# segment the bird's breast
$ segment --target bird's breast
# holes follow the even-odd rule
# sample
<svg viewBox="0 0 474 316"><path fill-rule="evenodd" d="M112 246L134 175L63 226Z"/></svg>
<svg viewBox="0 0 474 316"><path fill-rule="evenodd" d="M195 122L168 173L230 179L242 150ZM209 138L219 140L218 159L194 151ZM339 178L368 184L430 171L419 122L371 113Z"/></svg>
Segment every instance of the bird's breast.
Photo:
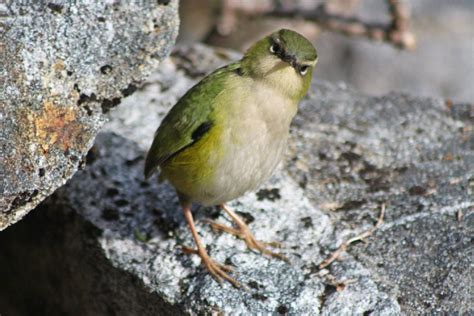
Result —
<svg viewBox="0 0 474 316"><path fill-rule="evenodd" d="M222 158L216 166L214 181L213 185L221 194L218 199L224 201L232 200L248 191L258 188L272 173L282 159L288 136L290 123L296 112L297 104L284 97L263 83L250 82L234 90L234 97L225 105L227 108L221 122L222 126L221 142L222 150Z"/></svg>

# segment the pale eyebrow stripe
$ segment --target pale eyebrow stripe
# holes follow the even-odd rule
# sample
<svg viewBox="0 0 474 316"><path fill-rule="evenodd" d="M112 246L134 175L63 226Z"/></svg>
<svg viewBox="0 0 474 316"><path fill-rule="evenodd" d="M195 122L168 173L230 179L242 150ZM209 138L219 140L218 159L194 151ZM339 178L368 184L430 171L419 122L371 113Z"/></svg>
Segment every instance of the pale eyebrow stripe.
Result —
<svg viewBox="0 0 474 316"><path fill-rule="evenodd" d="M300 63L301 65L308 66L315 66L317 62L317 57L315 60L311 61L304 61Z"/></svg>

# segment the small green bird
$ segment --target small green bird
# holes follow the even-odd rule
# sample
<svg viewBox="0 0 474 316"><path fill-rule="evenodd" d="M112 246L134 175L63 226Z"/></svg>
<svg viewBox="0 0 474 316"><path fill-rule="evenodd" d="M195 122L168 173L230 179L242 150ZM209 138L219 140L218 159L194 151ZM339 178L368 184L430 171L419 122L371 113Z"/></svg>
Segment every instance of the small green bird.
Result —
<svg viewBox="0 0 474 316"><path fill-rule="evenodd" d="M157 130L146 159L145 176L149 177L159 167L161 171L160 179L167 179L175 188L188 224L195 241L197 249L183 248L188 252L198 254L207 270L220 282L222 277L238 288L240 283L226 273L233 270L216 262L209 256L196 231L191 211L192 202L207 206L219 205L232 219L238 228L233 228L211 221L213 228L233 234L244 240L249 248L271 256L286 260L284 256L267 249L278 244L257 241L243 220L223 204L240 196L249 191L257 189L272 173L282 159L289 134L290 124L297 111L298 103L308 91L317 59L317 51L305 37L291 30L283 29L260 40L249 48L242 59L217 70L192 87L173 107L166 116Z"/></svg>

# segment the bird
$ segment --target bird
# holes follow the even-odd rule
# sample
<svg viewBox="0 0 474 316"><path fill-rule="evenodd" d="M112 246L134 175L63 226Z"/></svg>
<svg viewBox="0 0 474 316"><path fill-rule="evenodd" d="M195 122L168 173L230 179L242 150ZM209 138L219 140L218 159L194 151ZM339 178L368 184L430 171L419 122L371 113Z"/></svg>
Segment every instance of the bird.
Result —
<svg viewBox="0 0 474 316"><path fill-rule="evenodd" d="M242 285L230 275L234 268L217 262L210 257L196 230L191 208L194 203L204 206L218 206L231 218L235 225L231 227L215 222L209 221L213 228L232 234L243 240L249 248L266 255L287 261L285 255L271 251L271 247L279 247L279 243L258 241L244 221L225 204L251 191L257 190L272 174L283 158L292 120L297 113L298 105L309 89L318 57L316 49L311 42L302 35L290 29L281 29L252 44L240 60L229 64L214 71L188 90L168 112L156 131L145 161L144 175L148 179L155 171L160 170L160 181L167 180L175 189L185 218L193 237L196 248L182 247L185 252L199 255L202 264L220 284L224 279L237 288Z"/></svg>

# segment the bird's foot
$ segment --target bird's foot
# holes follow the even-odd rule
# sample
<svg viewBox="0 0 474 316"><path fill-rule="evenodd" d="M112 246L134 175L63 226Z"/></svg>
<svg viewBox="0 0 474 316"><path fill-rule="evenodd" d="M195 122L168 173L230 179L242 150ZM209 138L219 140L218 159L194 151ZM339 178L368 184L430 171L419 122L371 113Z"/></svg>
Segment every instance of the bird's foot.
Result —
<svg viewBox="0 0 474 316"><path fill-rule="evenodd" d="M280 259L286 262L290 262L288 258L282 254L271 251L268 247L281 248L281 244L277 242L266 242L258 241L245 223L239 218L240 221L234 220L238 228L230 227L211 220L206 220L206 222L210 224L213 229L217 231L222 231L233 235L245 241L248 248L261 252L263 254Z"/></svg>
<svg viewBox="0 0 474 316"><path fill-rule="evenodd" d="M235 270L230 266L221 264L215 261L209 256L205 250L195 249L184 246L182 248L183 252L189 254L195 254L199 255L201 259L201 263L205 266L209 273L213 276L215 280L222 284L222 279L223 279L231 283L234 287L239 288L243 288L242 284L235 279L228 275L228 272L232 272Z"/></svg>

